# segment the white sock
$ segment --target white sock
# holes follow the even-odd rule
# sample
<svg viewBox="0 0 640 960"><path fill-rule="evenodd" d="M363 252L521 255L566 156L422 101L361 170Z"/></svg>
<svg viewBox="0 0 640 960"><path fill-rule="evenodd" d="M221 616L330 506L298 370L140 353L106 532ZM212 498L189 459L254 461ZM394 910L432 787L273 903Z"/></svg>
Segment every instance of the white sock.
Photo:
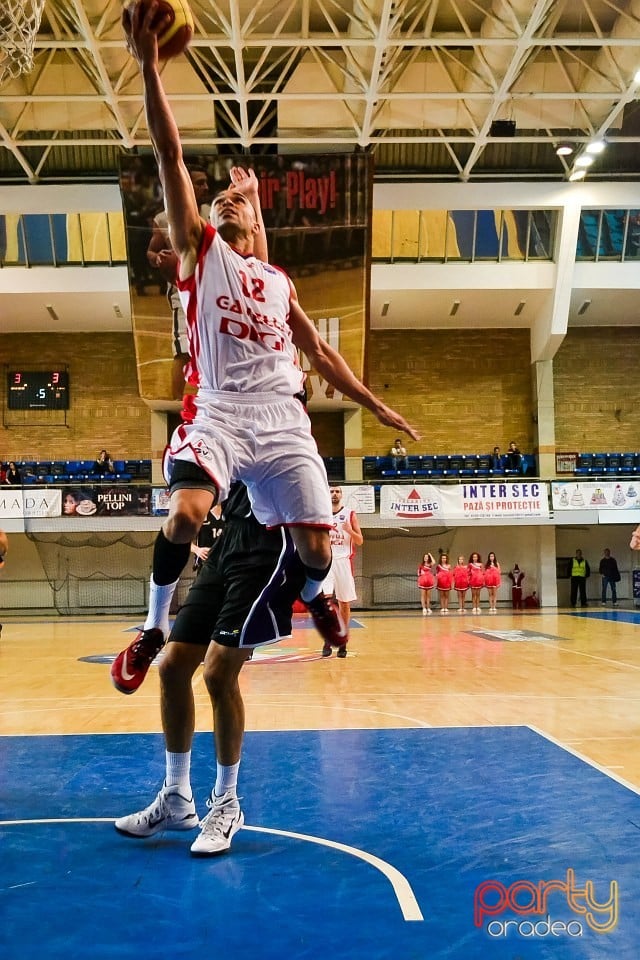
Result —
<svg viewBox="0 0 640 960"><path fill-rule="evenodd" d="M301 592L300 595L303 602L308 603L321 593L322 589L323 581L319 581L308 578L307 579Z"/></svg>
<svg viewBox="0 0 640 960"><path fill-rule="evenodd" d="M237 791L237 783L240 760L236 764L225 766L217 762L216 775L216 780L214 788L214 795L218 797L222 796L225 792L230 792L235 796Z"/></svg>
<svg viewBox="0 0 640 960"><path fill-rule="evenodd" d="M188 798L191 798L190 773L191 750L185 753L177 753L166 751L166 771L165 782L166 786L178 786L180 794Z"/></svg>
<svg viewBox="0 0 640 960"><path fill-rule="evenodd" d="M170 631L169 622L169 611L174 592L179 581L166 585L159 586L154 582L153 575L150 579L149 606L148 613L143 628L145 630L155 628L160 628L166 640L168 636Z"/></svg>

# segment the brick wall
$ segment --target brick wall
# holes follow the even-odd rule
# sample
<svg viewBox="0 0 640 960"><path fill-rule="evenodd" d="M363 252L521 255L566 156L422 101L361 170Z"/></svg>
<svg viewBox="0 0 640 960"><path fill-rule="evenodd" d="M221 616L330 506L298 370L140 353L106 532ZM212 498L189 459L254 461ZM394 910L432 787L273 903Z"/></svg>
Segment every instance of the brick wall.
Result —
<svg viewBox="0 0 640 960"><path fill-rule="evenodd" d="M640 407L637 402L640 386L640 329L619 327L613 328L574 328L569 331L553 362L555 399L556 449L595 452L640 451Z"/></svg>
<svg viewBox="0 0 640 960"><path fill-rule="evenodd" d="M139 397L133 336L127 333L81 334L77 335L34 333L27 337L17 334L0 335L0 362L3 366L0 392L6 429L0 435L0 459L93 459L101 448L106 447L114 459L142 459L150 457L150 409ZM54 368L68 365L70 378L70 405L64 426L64 414L59 411L7 411L6 406L6 370Z"/></svg>
<svg viewBox="0 0 640 960"><path fill-rule="evenodd" d="M496 444L505 450L510 440L515 440L524 452L533 449L533 407L529 335L528 330L404 330L400 331L372 331L369 336L369 387L391 406L400 411L422 433L422 440L416 443L408 441L407 448L410 453L459 453L490 452ZM382 426L370 413L365 413L363 431L363 455L387 454L397 433L393 430Z"/></svg>

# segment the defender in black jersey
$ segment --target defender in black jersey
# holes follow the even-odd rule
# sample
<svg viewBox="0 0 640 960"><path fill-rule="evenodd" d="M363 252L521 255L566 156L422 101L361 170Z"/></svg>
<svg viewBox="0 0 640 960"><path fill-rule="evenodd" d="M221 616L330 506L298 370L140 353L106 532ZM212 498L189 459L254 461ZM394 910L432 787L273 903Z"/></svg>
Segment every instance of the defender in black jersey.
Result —
<svg viewBox="0 0 640 960"><path fill-rule="evenodd" d="M120 833L137 838L147 838L163 830L188 830L200 825L202 831L190 847L193 856L212 856L225 852L244 821L237 794L237 782L244 728L244 706L238 680L243 665L250 657L256 645L275 642L291 633L292 606L305 580L305 572L286 528L268 530L253 517L244 485L235 484L223 509L224 527L178 614L159 667L161 687L161 710L166 749L166 778L155 800L144 810L116 819L114 826ZM204 679L212 702L216 756L216 782L207 803L211 810L202 821L198 820L190 783L191 746L195 727L195 704L191 679L204 658ZM141 649L139 637L115 659L111 672L114 685L123 692L132 693L140 685L156 652Z"/></svg>

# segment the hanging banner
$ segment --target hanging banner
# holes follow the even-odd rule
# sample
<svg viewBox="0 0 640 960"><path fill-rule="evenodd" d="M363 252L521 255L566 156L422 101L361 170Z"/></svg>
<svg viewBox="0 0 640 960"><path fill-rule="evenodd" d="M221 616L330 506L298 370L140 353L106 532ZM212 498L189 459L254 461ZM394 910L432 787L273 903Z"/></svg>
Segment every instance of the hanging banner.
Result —
<svg viewBox="0 0 640 960"><path fill-rule="evenodd" d="M61 514L61 491L57 489L46 488L40 489L34 489L14 488L0 494L0 519L10 519L56 517Z"/></svg>
<svg viewBox="0 0 640 960"><path fill-rule="evenodd" d="M333 488L338 487L342 490L344 507L348 509L363 514L372 514L376 512L375 503L375 487L367 485L357 485L329 484Z"/></svg>
<svg viewBox="0 0 640 960"><path fill-rule="evenodd" d="M380 513L382 519L393 519L404 521L411 519L429 522L454 523L459 520L471 518L484 519L537 517L542 518L549 516L547 484L536 482L480 482L460 485L386 485L381 488Z"/></svg>
<svg viewBox="0 0 640 960"><path fill-rule="evenodd" d="M108 485L93 486L63 487L61 511L63 516L85 517L102 516L148 516L151 512L151 486L116 485Z"/></svg>
<svg viewBox="0 0 640 960"><path fill-rule="evenodd" d="M253 167L257 178L260 202L268 241L269 261L283 268L294 281L300 303L324 339L345 359L358 378L363 378L368 279L367 260L369 246L371 155L367 153L296 155L222 156L217 153L186 156L187 167L200 178L198 201L202 215L208 218L212 197L229 186L231 166ZM150 155L121 158L120 182L126 230L133 321L141 396L150 400L175 398L172 376L173 359L185 351L184 337L172 325L179 322L167 300L167 279L150 263L147 253L155 228L161 227L164 204L155 159ZM323 409L341 410L349 399L331 385L301 355L301 366L307 375L306 386L310 409L321 403Z"/></svg>
<svg viewBox="0 0 640 960"><path fill-rule="evenodd" d="M587 509L624 511L640 509L639 487L638 481L618 479L610 481L570 482L553 482L551 487L553 508L557 511L583 510Z"/></svg>

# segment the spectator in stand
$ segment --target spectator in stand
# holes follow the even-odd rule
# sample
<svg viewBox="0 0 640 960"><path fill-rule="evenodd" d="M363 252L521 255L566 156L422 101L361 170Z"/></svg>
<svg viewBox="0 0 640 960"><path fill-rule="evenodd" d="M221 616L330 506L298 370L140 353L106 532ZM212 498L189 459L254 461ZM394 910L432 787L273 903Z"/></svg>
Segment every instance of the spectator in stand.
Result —
<svg viewBox="0 0 640 960"><path fill-rule="evenodd" d="M450 594L453 584L453 574L447 553L442 553L436 568L436 584L439 592L440 610L441 615L448 615L449 611L449 600Z"/></svg>
<svg viewBox="0 0 640 960"><path fill-rule="evenodd" d="M14 461L9 461L5 472L4 483L10 485L20 485L22 481L21 477L21 473Z"/></svg>
<svg viewBox="0 0 640 960"><path fill-rule="evenodd" d="M403 469L408 469L408 461L407 452L400 438L396 438L393 447L391 448L390 455L392 459L392 466L394 470Z"/></svg>
<svg viewBox="0 0 640 960"><path fill-rule="evenodd" d="M491 455L491 470L503 470L503 458L499 446L495 446Z"/></svg>
<svg viewBox="0 0 640 960"><path fill-rule="evenodd" d="M640 550L640 525L638 525L631 535L630 543L629 545L632 550Z"/></svg>
<svg viewBox="0 0 640 960"><path fill-rule="evenodd" d="M602 578L602 594L601 601L602 605L606 605L607 593L607 586L610 585L611 591L612 605L617 605L617 594L616 585L621 579L616 559L611 554L610 549L605 548L603 557L601 558L599 566L599 572Z"/></svg>
<svg viewBox="0 0 640 960"><path fill-rule="evenodd" d="M534 591L524 599L524 607L527 609L536 609L540 607L540 603L536 591Z"/></svg>
<svg viewBox="0 0 640 960"><path fill-rule="evenodd" d="M432 614L431 605L431 594L436 582L433 570L435 564L435 560L431 553L428 552L423 555L423 560L419 566L417 571L421 602L423 616L427 616Z"/></svg>
<svg viewBox="0 0 640 960"><path fill-rule="evenodd" d="M465 614L465 600L470 581L468 564L463 555L459 556L457 564L453 571L453 585L458 595L459 603L459 614Z"/></svg>
<svg viewBox="0 0 640 960"><path fill-rule="evenodd" d="M493 614L497 613L497 592L501 583L501 569L494 552L490 552L485 566L484 579L484 584L488 591L489 599L489 612Z"/></svg>
<svg viewBox="0 0 640 960"><path fill-rule="evenodd" d="M524 572L520 569L517 562L509 573L508 576L512 583L512 608L515 610L521 610L523 607L523 590L522 585L525 578Z"/></svg>
<svg viewBox="0 0 640 960"><path fill-rule="evenodd" d="M480 601L480 596L481 590L484 585L484 567L482 563L480 554L474 551L470 556L468 565L469 573L469 585L471 589L472 601L472 614L481 614Z"/></svg>
<svg viewBox="0 0 640 960"><path fill-rule="evenodd" d="M506 469L522 474L523 470L523 457L517 445L514 441L510 441L506 457Z"/></svg>
<svg viewBox="0 0 640 960"><path fill-rule="evenodd" d="M115 474L115 468L110 455L105 449L102 449L99 454L93 465L92 472L98 474Z"/></svg>

